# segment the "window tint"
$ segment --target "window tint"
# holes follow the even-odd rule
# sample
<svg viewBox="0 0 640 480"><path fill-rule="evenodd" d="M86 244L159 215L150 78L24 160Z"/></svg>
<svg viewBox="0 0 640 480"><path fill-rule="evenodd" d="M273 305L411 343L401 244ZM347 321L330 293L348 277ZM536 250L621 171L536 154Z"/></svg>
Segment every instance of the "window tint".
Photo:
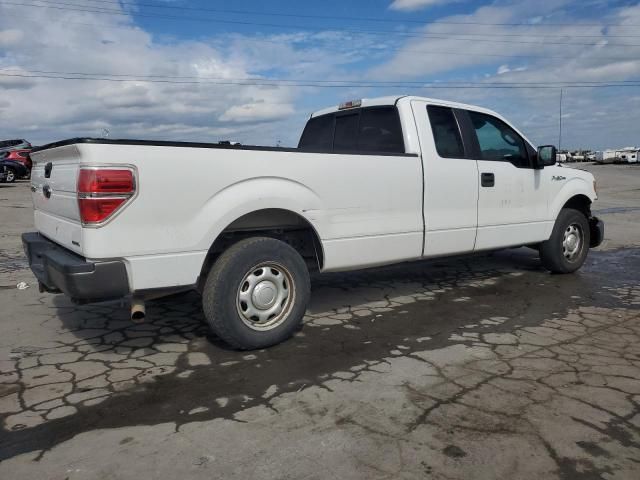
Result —
<svg viewBox="0 0 640 480"><path fill-rule="evenodd" d="M358 131L359 113L336 116L335 125L335 130L333 146L333 151L358 151Z"/></svg>
<svg viewBox="0 0 640 480"><path fill-rule="evenodd" d="M460 132L452 109L447 107L433 106L428 106L427 109L437 151L440 156L446 158L465 158L464 150Z"/></svg>
<svg viewBox="0 0 640 480"><path fill-rule="evenodd" d="M358 150L372 152L394 152L403 153L405 152L403 135L398 112L396 108L392 107L383 107L379 108L366 108L362 110L359 123L358 146Z"/></svg>
<svg viewBox="0 0 640 480"><path fill-rule="evenodd" d="M476 133L481 153L482 160L505 161L510 162L519 167L529 167L529 161L524 141L512 128L497 118L484 114L470 111L469 115Z"/></svg>
<svg viewBox="0 0 640 480"><path fill-rule="evenodd" d="M334 123L334 115L330 114L312 118L308 121L300 140L298 147L302 149L330 152L332 150Z"/></svg>
<svg viewBox="0 0 640 480"><path fill-rule="evenodd" d="M398 112L395 107L372 107L328 114L310 119L305 128L297 148L319 152L376 152L405 153L403 134Z"/></svg>

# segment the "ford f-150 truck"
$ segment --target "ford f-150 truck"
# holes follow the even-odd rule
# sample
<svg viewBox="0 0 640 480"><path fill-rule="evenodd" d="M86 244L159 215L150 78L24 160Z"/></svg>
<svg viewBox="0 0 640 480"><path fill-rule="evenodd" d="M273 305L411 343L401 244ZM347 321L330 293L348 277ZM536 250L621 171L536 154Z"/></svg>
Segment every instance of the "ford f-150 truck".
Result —
<svg viewBox="0 0 640 480"><path fill-rule="evenodd" d="M281 342L299 328L310 297L310 271L324 272L356 269L413 260L526 245L539 249L542 265L556 273L570 273L581 267L590 248L601 244L604 224L591 215L590 206L597 197L594 177L588 172L557 166L554 146L533 147L530 141L496 112L473 106L419 97L403 96L353 101L312 114L295 149L197 143L79 138L49 144L34 150L31 183L37 232L23 234L23 243L32 269L43 291L64 293L78 303L131 298L133 319L144 318L144 300L189 289L200 291L205 316L214 333L233 346L243 349L261 348ZM176 156L187 160L194 175L178 182L171 173Z"/></svg>

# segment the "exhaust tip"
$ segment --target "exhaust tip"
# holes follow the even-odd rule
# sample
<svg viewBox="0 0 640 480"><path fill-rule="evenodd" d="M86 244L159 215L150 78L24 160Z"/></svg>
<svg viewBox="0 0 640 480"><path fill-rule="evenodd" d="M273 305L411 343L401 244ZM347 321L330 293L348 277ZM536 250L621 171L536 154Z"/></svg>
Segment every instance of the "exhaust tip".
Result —
<svg viewBox="0 0 640 480"><path fill-rule="evenodd" d="M130 317L132 322L139 323L143 322L146 316L145 302L139 298L133 298L131 302L131 312Z"/></svg>

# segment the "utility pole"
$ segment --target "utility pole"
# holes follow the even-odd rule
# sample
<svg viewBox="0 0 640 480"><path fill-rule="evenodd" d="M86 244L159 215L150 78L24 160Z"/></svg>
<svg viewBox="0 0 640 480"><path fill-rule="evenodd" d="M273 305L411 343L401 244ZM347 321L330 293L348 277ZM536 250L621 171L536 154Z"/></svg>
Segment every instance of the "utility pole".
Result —
<svg viewBox="0 0 640 480"><path fill-rule="evenodd" d="M563 90L561 87L560 91L559 108L559 132L558 151L562 150L561 149L562 135L562 110L563 94Z"/></svg>

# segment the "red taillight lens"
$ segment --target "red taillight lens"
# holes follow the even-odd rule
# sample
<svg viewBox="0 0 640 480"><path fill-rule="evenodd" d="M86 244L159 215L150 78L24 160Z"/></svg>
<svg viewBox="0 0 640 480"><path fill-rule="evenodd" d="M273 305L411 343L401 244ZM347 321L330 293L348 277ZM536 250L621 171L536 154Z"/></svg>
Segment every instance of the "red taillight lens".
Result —
<svg viewBox="0 0 640 480"><path fill-rule="evenodd" d="M132 194L135 190L135 184L132 170L114 169L81 169L78 181L78 193L100 193L123 194Z"/></svg>
<svg viewBox="0 0 640 480"><path fill-rule="evenodd" d="M127 198L80 198L78 201L81 219L82 219L83 223L99 223L105 220L110 216L121 206L126 202Z"/></svg>
<svg viewBox="0 0 640 480"><path fill-rule="evenodd" d="M105 221L126 204L135 194L136 186L134 174L131 169L119 168L81 168L78 176L77 189L79 211L82 224L99 224Z"/></svg>

